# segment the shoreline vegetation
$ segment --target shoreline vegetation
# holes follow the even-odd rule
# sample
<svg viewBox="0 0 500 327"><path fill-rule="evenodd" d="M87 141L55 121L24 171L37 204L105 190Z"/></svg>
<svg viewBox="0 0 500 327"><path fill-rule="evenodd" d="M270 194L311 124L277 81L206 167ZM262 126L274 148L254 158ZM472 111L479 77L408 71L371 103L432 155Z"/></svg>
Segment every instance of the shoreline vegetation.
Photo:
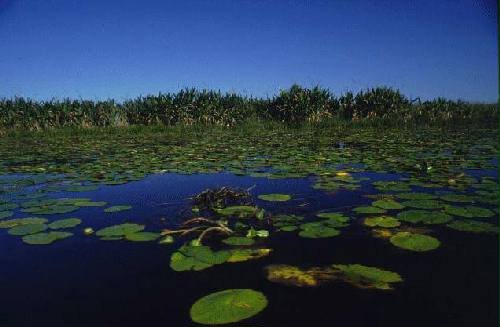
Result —
<svg viewBox="0 0 500 327"><path fill-rule="evenodd" d="M153 126L205 126L209 125L228 127L250 125L257 123L283 123L287 125L342 126L346 125L367 126L395 126L416 127L424 125L448 126L467 125L499 128L498 104L486 104L447 100L442 98L426 101L410 99L396 90L385 87L372 88L355 94L348 92L338 97L328 90L320 87L304 88L298 85L294 85L276 96L264 99L248 97L237 94L206 90L184 89L176 93L169 93L140 97L120 103L113 100L98 101L65 99L61 100L37 101L20 97L12 99L0 99L0 134L56 129L85 129L95 127L120 127L140 125Z"/></svg>

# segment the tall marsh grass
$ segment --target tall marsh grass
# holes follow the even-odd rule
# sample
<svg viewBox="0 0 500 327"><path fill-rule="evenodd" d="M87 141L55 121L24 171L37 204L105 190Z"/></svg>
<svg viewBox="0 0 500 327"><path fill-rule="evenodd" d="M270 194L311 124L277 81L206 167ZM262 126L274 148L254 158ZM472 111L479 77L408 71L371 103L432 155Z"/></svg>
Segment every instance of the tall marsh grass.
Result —
<svg viewBox="0 0 500 327"><path fill-rule="evenodd" d="M359 121L376 124L464 124L498 125L498 104L476 104L439 98L431 101L411 101L397 90L381 87L365 90L355 94L348 92L338 97L326 89L318 87L309 88L293 85L290 89L281 91L276 97L264 99L252 98L232 93L224 93L207 90L185 89L178 92L145 96L119 103L112 100L99 101L79 100L69 100L36 101L20 97L9 99L0 99L0 130L20 129L27 130L40 130L71 127L85 128L92 127L116 127L132 125L204 125L233 126L249 120L264 121L272 121L295 124L308 123L320 123L332 120Z"/></svg>

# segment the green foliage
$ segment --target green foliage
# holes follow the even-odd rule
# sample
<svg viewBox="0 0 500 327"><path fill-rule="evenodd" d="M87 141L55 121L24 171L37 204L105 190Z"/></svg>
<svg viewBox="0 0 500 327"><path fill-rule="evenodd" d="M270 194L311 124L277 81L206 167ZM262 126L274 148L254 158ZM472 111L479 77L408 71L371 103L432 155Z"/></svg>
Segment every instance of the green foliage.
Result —
<svg viewBox="0 0 500 327"><path fill-rule="evenodd" d="M262 194L264 195L259 195L258 198L265 201L277 202L281 202L290 200L291 198L291 196L287 194Z"/></svg>
<svg viewBox="0 0 500 327"><path fill-rule="evenodd" d="M469 220L467 221L455 221L447 225L449 227L456 230L461 231L475 233L491 233L498 234L499 230L499 227L492 224L478 221Z"/></svg>
<svg viewBox="0 0 500 327"><path fill-rule="evenodd" d="M96 235L100 237L122 237L128 234L136 233L141 231L144 230L145 226L143 225L136 224L130 223L126 223L122 224L106 227L102 229L101 229L96 232Z"/></svg>
<svg viewBox="0 0 500 327"><path fill-rule="evenodd" d="M192 320L197 323L209 325L214 325L238 322L256 315L260 312L267 306L268 302L264 294L255 290L247 289L230 289L222 291L216 292L203 297L195 302L190 309L190 315Z"/></svg>
<svg viewBox="0 0 500 327"><path fill-rule="evenodd" d="M401 248L417 252L423 252L433 250L440 246L440 241L433 237L426 235L416 234L408 232L399 232L390 238L390 242L394 245Z"/></svg>
<svg viewBox="0 0 500 327"><path fill-rule="evenodd" d="M332 266L341 272L341 278L345 281L351 283L360 288L373 288L385 290L389 290L392 289L391 283L395 283L402 282L403 280L399 274L394 272L383 270L375 267L371 267L358 264L344 265L337 264Z"/></svg>
<svg viewBox="0 0 500 327"><path fill-rule="evenodd" d="M224 243L230 245L241 246L245 246L252 245L256 242L254 240L250 238L244 237L231 236L221 241Z"/></svg>
<svg viewBox="0 0 500 327"><path fill-rule="evenodd" d="M397 90L385 87L374 88L356 93L348 92L337 98L329 90L318 87L309 88L293 85L288 90L284 90L271 99L262 99L250 98L233 93L224 93L207 90L184 89L179 92L144 96L118 103L113 100L99 101L65 99L61 100L39 101L19 97L12 99L0 99L0 130L13 129L37 130L55 128L80 127L80 128L137 125L190 125L197 124L227 126L243 122L249 118L256 118L262 120L273 120L290 123L313 122L322 122L335 117L345 120L389 120L406 123L450 123L474 121L484 124L491 124L498 121L498 112L496 105L476 104L440 99L418 103L412 103ZM72 191L85 191L91 188L75 186Z"/></svg>
<svg viewBox="0 0 500 327"><path fill-rule="evenodd" d="M27 225L22 225L16 226L8 230L8 233L12 235L23 235L34 234L43 231L44 231L49 227L45 224L25 224Z"/></svg>
<svg viewBox="0 0 500 327"><path fill-rule="evenodd" d="M494 212L486 208L477 207L475 206L469 206L461 207L448 205L446 206L445 207L445 212L450 214L453 215L468 218L486 218L494 216L495 214Z"/></svg>
<svg viewBox="0 0 500 327"><path fill-rule="evenodd" d="M118 205L116 206L112 206L105 209L104 208L104 212L109 213L119 212L129 210L133 207L129 205Z"/></svg>
<svg viewBox="0 0 500 327"><path fill-rule="evenodd" d="M73 235L72 233L66 232L53 231L45 233L45 232L27 235L23 236L22 240L24 241L22 242L32 245L47 245L59 240L67 238Z"/></svg>
<svg viewBox="0 0 500 327"><path fill-rule="evenodd" d="M48 225L49 228L54 229L58 229L75 227L81 223L81 220L77 218L69 218L65 219L57 220L49 224Z"/></svg>
<svg viewBox="0 0 500 327"><path fill-rule="evenodd" d="M391 228L400 226L401 224L398 219L388 216L381 216L377 217L373 217L367 218L364 220L364 224L371 227L376 227Z"/></svg>
<svg viewBox="0 0 500 327"><path fill-rule="evenodd" d="M182 247L172 254L170 261L170 267L176 271L185 271L192 270L197 271L205 269L215 265L225 263L231 256L231 252L226 250L214 251L207 246L201 246L183 245Z"/></svg>
<svg viewBox="0 0 500 327"><path fill-rule="evenodd" d="M401 212L397 215L398 219L407 222L413 223L436 224L440 224L447 223L453 219L451 216L443 212L436 211L416 210L407 210Z"/></svg>
<svg viewBox="0 0 500 327"><path fill-rule="evenodd" d="M372 207L373 206L384 209L391 210L396 210L403 209L405 206L393 200L377 200L372 203Z"/></svg>

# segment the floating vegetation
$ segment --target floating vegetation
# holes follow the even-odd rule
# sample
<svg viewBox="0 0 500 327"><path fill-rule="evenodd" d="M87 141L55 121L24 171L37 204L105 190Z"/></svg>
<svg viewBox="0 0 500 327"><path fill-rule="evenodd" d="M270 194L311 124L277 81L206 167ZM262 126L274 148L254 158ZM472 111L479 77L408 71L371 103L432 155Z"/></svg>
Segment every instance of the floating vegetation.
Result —
<svg viewBox="0 0 500 327"><path fill-rule="evenodd" d="M275 264L273 265L269 265L265 267L266 277L269 281L274 282L282 283L282 284L300 287L313 287L317 286L321 283L334 279L334 270L330 268L321 268L315 267L308 269L302 269L295 266L279 264Z"/></svg>
<svg viewBox="0 0 500 327"><path fill-rule="evenodd" d="M71 228L76 226L80 224L81 222L82 221L78 218L69 218L65 219L62 219L54 221L48 225L49 228L54 229Z"/></svg>
<svg viewBox="0 0 500 327"><path fill-rule="evenodd" d="M251 238L243 237L232 236L222 240L223 243L230 245L241 246L245 246L252 245L256 242Z"/></svg>
<svg viewBox="0 0 500 327"><path fill-rule="evenodd" d="M329 225L328 221L319 221L321 222L316 222L304 223L299 226L301 230L298 235L305 238L323 238L332 237L340 235L340 231L330 225Z"/></svg>
<svg viewBox="0 0 500 327"><path fill-rule="evenodd" d="M415 210L407 210L399 213L397 216L399 220L416 224L418 223L429 224L442 224L447 223L454 219L449 215L443 212L437 211Z"/></svg>
<svg viewBox="0 0 500 327"><path fill-rule="evenodd" d="M376 227L391 228L400 226L401 224L399 220L393 217L387 216L381 216L377 217L370 217L365 219L364 222L365 226Z"/></svg>
<svg viewBox="0 0 500 327"><path fill-rule="evenodd" d="M12 216L13 214L13 212L11 211L0 211L0 219L8 218Z"/></svg>
<svg viewBox="0 0 500 327"><path fill-rule="evenodd" d="M390 238L390 242L394 245L401 248L417 252L423 252L433 250L440 246L439 240L433 237L426 235L416 234L409 232L399 232Z"/></svg>
<svg viewBox="0 0 500 327"><path fill-rule="evenodd" d="M134 232L132 233L127 233L124 235L126 240L130 241L141 242L154 241L158 239L161 235L160 233L146 232Z"/></svg>
<svg viewBox="0 0 500 327"><path fill-rule="evenodd" d="M372 204L372 206L388 210L399 210L404 208L405 206L393 200L386 199L388 200L382 200L374 201Z"/></svg>
<svg viewBox="0 0 500 327"><path fill-rule="evenodd" d="M458 194L447 194L442 196L441 195L440 199L450 202L467 203L474 203L476 198L474 196Z"/></svg>
<svg viewBox="0 0 500 327"><path fill-rule="evenodd" d="M73 235L73 234L69 232L52 231L50 232L45 232L27 235L22 237L22 241L25 243L32 245L45 245L52 244L53 242L67 238Z"/></svg>
<svg viewBox="0 0 500 327"><path fill-rule="evenodd" d="M454 221L446 226L459 231L475 233L491 233L498 234L499 230L498 226L488 223L470 220L465 221L461 220L462 221Z"/></svg>
<svg viewBox="0 0 500 327"><path fill-rule="evenodd" d="M366 266L358 264L344 265L337 264L332 266L341 272L338 277L351 284L359 288L372 288L384 290L390 290L393 288L391 284L404 281L403 280L400 275L394 272L383 270L379 268Z"/></svg>
<svg viewBox="0 0 500 327"><path fill-rule="evenodd" d="M260 292L249 289L229 289L223 291L215 292L203 297L195 302L190 309L190 315L192 320L197 323L210 325L231 323L238 322L256 315L264 309L268 303L267 298Z"/></svg>
<svg viewBox="0 0 500 327"><path fill-rule="evenodd" d="M12 228L8 230L8 233L12 235L16 235L20 236L24 235L33 234L43 231L44 231L49 228L46 224L28 224L24 225L20 225Z"/></svg>
<svg viewBox="0 0 500 327"><path fill-rule="evenodd" d="M396 197L407 200L428 200L435 199L439 196L433 194L425 193L420 193L416 192L414 193L400 193L396 194Z"/></svg>
<svg viewBox="0 0 500 327"><path fill-rule="evenodd" d="M212 189L208 189L198 194L193 198L194 206L199 209L207 209L212 210L224 208L232 204L239 202L245 202L245 204L250 204L250 193L246 190L227 187L222 187L220 188Z"/></svg>
<svg viewBox="0 0 500 327"><path fill-rule="evenodd" d="M172 254L170 261L170 267L177 272L190 270L199 271L211 267L214 265L221 264L227 261L231 256L231 252L227 250L215 251L211 250L209 246L200 246L184 245Z"/></svg>
<svg viewBox="0 0 500 327"><path fill-rule="evenodd" d="M118 205L116 206L112 206L105 209L104 208L104 212L108 213L112 213L124 211L129 210L133 207L129 205Z"/></svg>
<svg viewBox="0 0 500 327"><path fill-rule="evenodd" d="M420 209L439 209L443 207L444 205L443 203L437 200L408 200L401 203L405 206Z"/></svg>
<svg viewBox="0 0 500 327"><path fill-rule="evenodd" d="M495 213L489 209L474 206L470 206L460 207L456 206L446 205L444 209L445 212L452 215L468 218L486 218L491 217L495 215Z"/></svg>
<svg viewBox="0 0 500 327"><path fill-rule="evenodd" d="M227 262L233 263L246 261L251 260L253 260L261 258L270 254L272 250L268 248L259 248L257 249L233 249L229 250L231 254L229 258L228 257Z"/></svg>
<svg viewBox="0 0 500 327"><path fill-rule="evenodd" d="M145 226L143 225L136 224L132 223L123 223L125 224L120 224L107 227L101 229L96 232L96 235L100 237L118 237L120 238L126 236L127 234L131 234L139 232L143 230L144 230Z"/></svg>
<svg viewBox="0 0 500 327"><path fill-rule="evenodd" d="M33 217L30 217L26 218L21 218L8 220L0 221L0 228L11 228L17 226L27 225L32 224L44 224L48 222L48 220L44 218Z"/></svg>
<svg viewBox="0 0 500 327"><path fill-rule="evenodd" d="M370 206L360 206L362 207L357 207L352 210L355 212L361 214L382 214L386 213L386 210L381 208Z"/></svg>
<svg viewBox="0 0 500 327"><path fill-rule="evenodd" d="M327 282L339 280L349 283L354 286L360 288L372 288L384 290L389 290L393 289L391 284L403 281L400 275L394 272L383 270L379 268L366 266L358 264L344 265L336 264L331 266L321 267L313 267L306 269L288 265L270 265L265 267L266 277L269 281L276 282L288 285L302 287L315 287Z"/></svg>
<svg viewBox="0 0 500 327"><path fill-rule="evenodd" d="M259 195L258 198L265 201L278 202L282 202L287 201L291 199L291 196L287 194L278 194L275 193L271 194L267 194Z"/></svg>

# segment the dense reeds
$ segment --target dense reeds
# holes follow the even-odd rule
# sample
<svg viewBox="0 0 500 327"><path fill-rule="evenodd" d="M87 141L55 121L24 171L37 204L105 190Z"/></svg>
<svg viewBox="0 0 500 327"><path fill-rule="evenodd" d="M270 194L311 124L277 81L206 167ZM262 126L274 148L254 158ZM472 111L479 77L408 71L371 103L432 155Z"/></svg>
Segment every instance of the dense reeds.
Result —
<svg viewBox="0 0 500 327"><path fill-rule="evenodd" d="M334 95L328 90L318 87L310 89L294 85L290 89L282 91L275 97L264 99L249 98L233 93L226 93L204 90L187 89L172 93L145 96L119 103L112 100L100 101L78 100L69 100L35 101L23 98L0 99L0 130L13 129L35 130L64 127L100 127L136 125L206 125L232 126L249 119L256 120L276 121L288 123L318 123L330 120L361 121L377 124L444 124L469 123L498 126L498 104L477 104L460 101L453 101L439 98L431 101L412 101L396 90L384 87L369 89L355 94L348 92L338 97Z"/></svg>

